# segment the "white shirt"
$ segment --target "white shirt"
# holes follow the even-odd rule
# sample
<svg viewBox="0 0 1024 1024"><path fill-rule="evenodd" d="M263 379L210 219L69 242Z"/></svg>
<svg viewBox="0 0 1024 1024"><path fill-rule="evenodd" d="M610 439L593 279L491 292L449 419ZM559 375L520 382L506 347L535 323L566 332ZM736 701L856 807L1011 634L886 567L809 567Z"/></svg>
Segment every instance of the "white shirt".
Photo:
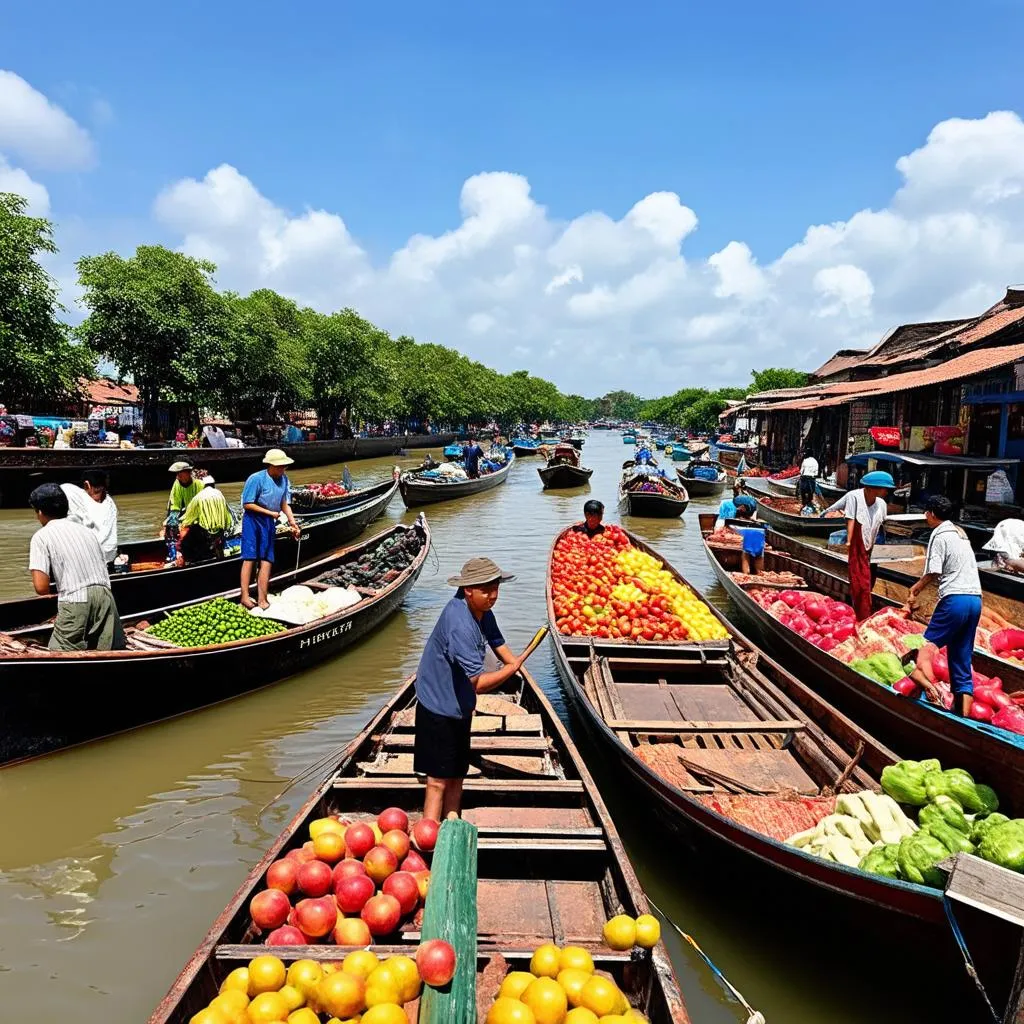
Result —
<svg viewBox="0 0 1024 1024"><path fill-rule="evenodd" d="M925 561L925 575L935 574L939 575L938 594L940 599L956 594L981 596L982 592L976 558L965 533L951 521L943 521L934 529L929 540Z"/></svg>
<svg viewBox="0 0 1024 1024"><path fill-rule="evenodd" d="M825 511L827 512L839 510L843 511L847 519L852 519L860 523L862 541L866 551L870 552L887 515L887 505L883 498L877 496L873 506L867 504L863 488L848 492Z"/></svg>
<svg viewBox="0 0 1024 1024"><path fill-rule="evenodd" d="M816 459L811 456L809 456L803 460L800 469L800 475L803 476L817 477L819 472L819 465Z"/></svg>
<svg viewBox="0 0 1024 1024"><path fill-rule="evenodd" d="M43 571L57 588L59 602L85 602L88 598L87 590L91 586L110 587L109 575L101 548L93 531L81 524L66 518L50 520L32 536L30 543L29 571Z"/></svg>
<svg viewBox="0 0 1024 1024"><path fill-rule="evenodd" d="M62 484L61 487L68 499L69 507L68 519L86 526L95 533L107 563L113 562L118 553L118 511L115 503L108 493L102 502L97 502L91 498L85 490L73 484Z"/></svg>
<svg viewBox="0 0 1024 1024"><path fill-rule="evenodd" d="M988 550L1001 553L1010 558L1020 558L1024 553L1024 520L1010 518L1000 521L994 529L992 538L983 546L984 550Z"/></svg>

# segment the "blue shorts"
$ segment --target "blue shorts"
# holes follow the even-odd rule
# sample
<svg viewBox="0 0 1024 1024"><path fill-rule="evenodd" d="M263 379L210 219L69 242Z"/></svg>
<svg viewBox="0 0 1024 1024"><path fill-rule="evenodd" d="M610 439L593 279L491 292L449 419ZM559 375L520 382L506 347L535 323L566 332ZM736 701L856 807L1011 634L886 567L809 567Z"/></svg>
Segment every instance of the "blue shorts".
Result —
<svg viewBox="0 0 1024 1024"><path fill-rule="evenodd" d="M765 531L762 529L740 529L742 536L742 548L743 552L752 557L759 557L763 554L766 545L765 536Z"/></svg>
<svg viewBox="0 0 1024 1024"><path fill-rule="evenodd" d="M273 563L277 520L265 515L246 512L243 516L241 536L241 558L245 561L264 561Z"/></svg>
<svg viewBox="0 0 1024 1024"><path fill-rule="evenodd" d="M972 670L972 656L975 643L975 636L982 608L981 596L956 594L941 599L936 606L924 635L925 640L937 647L946 647L951 689L953 693L973 694Z"/></svg>

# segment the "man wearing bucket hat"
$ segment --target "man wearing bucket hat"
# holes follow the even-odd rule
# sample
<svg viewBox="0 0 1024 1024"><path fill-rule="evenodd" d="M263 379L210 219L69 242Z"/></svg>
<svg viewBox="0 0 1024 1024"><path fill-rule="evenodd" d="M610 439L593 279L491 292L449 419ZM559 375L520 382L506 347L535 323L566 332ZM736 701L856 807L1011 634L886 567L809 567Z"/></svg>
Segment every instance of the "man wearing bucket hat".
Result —
<svg viewBox="0 0 1024 1024"><path fill-rule="evenodd" d="M842 510L846 516L849 574L852 602L858 621L862 621L872 614L871 598L874 581L874 571L870 559L872 549L887 515L886 493L896 487L892 475L883 471L873 471L862 477L860 488L850 491L822 513L821 518L831 511Z"/></svg>
<svg viewBox="0 0 1024 1024"><path fill-rule="evenodd" d="M276 528L279 516L283 512L297 540L302 533L296 521L290 505L291 491L285 468L294 462L283 450L275 448L267 451L263 461L266 468L249 476L242 490L243 514L241 540L241 604L250 609L257 604L264 609L269 608L268 595L270 575L274 560L274 547ZM253 602L249 593L253 568L258 561L259 565L257 580L257 601Z"/></svg>
<svg viewBox="0 0 1024 1024"><path fill-rule="evenodd" d="M168 469L174 475L167 506L167 513L163 526L163 538L168 541L177 539L180 520L189 503L202 489L202 483L194 477L193 468L187 461L176 461Z"/></svg>
<svg viewBox="0 0 1024 1024"><path fill-rule="evenodd" d="M417 697L415 726L414 771L427 777L424 816L441 822L449 812L460 810L464 778L469 768L471 725L478 695L496 689L518 672L525 659L513 655L499 629L493 611L500 585L514 579L489 558L477 557L466 562L458 576L449 578L448 584L457 588L456 595L447 602L424 648L417 671L415 686ZM484 671L488 645L504 666L494 671Z"/></svg>

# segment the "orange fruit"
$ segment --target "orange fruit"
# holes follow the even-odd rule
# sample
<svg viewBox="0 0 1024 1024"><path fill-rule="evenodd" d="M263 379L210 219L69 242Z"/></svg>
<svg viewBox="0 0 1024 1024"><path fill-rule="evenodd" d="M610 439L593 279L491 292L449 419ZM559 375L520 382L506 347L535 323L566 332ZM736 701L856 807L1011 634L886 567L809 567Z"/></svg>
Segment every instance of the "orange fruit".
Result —
<svg viewBox="0 0 1024 1024"><path fill-rule="evenodd" d="M622 951L632 948L636 941L636 921L627 915L621 914L610 919L603 927L603 937L605 942L611 949Z"/></svg>
<svg viewBox="0 0 1024 1024"><path fill-rule="evenodd" d="M524 1004L518 1000L506 997L499 997L492 1005L489 1010L484 1024L536 1024L532 1011Z"/></svg>
<svg viewBox="0 0 1024 1024"><path fill-rule="evenodd" d="M256 995L247 1008L248 1017L250 1024L274 1024L285 1020L290 1012L284 998L277 992L265 992Z"/></svg>
<svg viewBox="0 0 1024 1024"><path fill-rule="evenodd" d="M235 989L220 994L210 1002L209 1008L218 1010L223 1013L229 1024L247 1024L246 1009L249 1003L249 999L245 993Z"/></svg>
<svg viewBox="0 0 1024 1024"><path fill-rule="evenodd" d="M557 981L547 977L542 977L533 982L524 992L519 1000L533 1012L536 1024L561 1024L567 1012L567 996L565 991Z"/></svg>
<svg viewBox="0 0 1024 1024"><path fill-rule="evenodd" d="M324 973L320 964L313 960L306 959L293 962L288 968L286 978L286 984L300 991L307 1002L315 994L316 988Z"/></svg>
<svg viewBox="0 0 1024 1024"><path fill-rule="evenodd" d="M229 990L236 990L247 993L249 984L249 973L247 967L240 967L231 971L221 984L219 992L223 993Z"/></svg>
<svg viewBox="0 0 1024 1024"><path fill-rule="evenodd" d="M564 1020L563 1024L598 1024L599 1018L590 1010L581 1006L569 1010Z"/></svg>
<svg viewBox="0 0 1024 1024"><path fill-rule="evenodd" d="M519 999L525 990L536 978L532 973L520 971L513 971L506 975L500 987L498 996Z"/></svg>
<svg viewBox="0 0 1024 1024"><path fill-rule="evenodd" d="M388 958L383 965L393 971L398 980L399 1000L403 1004L411 1001L419 995L422 984L416 963L412 958L402 955L397 955Z"/></svg>
<svg viewBox="0 0 1024 1024"><path fill-rule="evenodd" d="M561 968L560 963L561 952L557 946L551 943L545 943L535 950L530 963L530 972L537 977L546 977L554 979Z"/></svg>
<svg viewBox="0 0 1024 1024"><path fill-rule="evenodd" d="M387 1003L399 1003L401 983L398 972L385 964L381 964L366 978L366 995L365 999L367 1007Z"/></svg>
<svg viewBox="0 0 1024 1024"><path fill-rule="evenodd" d="M577 946L566 946L561 950L560 959L560 966L562 970L569 969L578 969L592 974L594 970L594 962L590 953L584 948Z"/></svg>
<svg viewBox="0 0 1024 1024"><path fill-rule="evenodd" d="M636 944L644 948L652 948L658 943L661 933L660 923L657 918L649 914L643 914L636 918Z"/></svg>
<svg viewBox="0 0 1024 1024"><path fill-rule="evenodd" d="M248 995L252 998L262 993L278 991L286 983L286 970L284 964L278 957L270 955L262 955L253 959L248 966Z"/></svg>
<svg viewBox="0 0 1024 1024"><path fill-rule="evenodd" d="M620 994L617 986L610 980L600 975L592 975L585 984L580 994L580 1005L590 1010L599 1017L613 1014L618 1007Z"/></svg>
<svg viewBox="0 0 1024 1024"><path fill-rule="evenodd" d="M556 980L566 993L569 1006L574 1007L580 1006L580 997L583 988L591 976L589 972L576 968L566 968L559 972Z"/></svg>
<svg viewBox="0 0 1024 1024"><path fill-rule="evenodd" d="M287 1024L320 1024L320 1017L309 1007L303 1007L292 1012L287 1019Z"/></svg>
<svg viewBox="0 0 1024 1024"><path fill-rule="evenodd" d="M365 1000L365 984L361 978L342 972L337 972L323 978L317 986L316 1000L321 1009L330 1015L341 1018L353 1017L362 1010Z"/></svg>
<svg viewBox="0 0 1024 1024"><path fill-rule="evenodd" d="M190 1019L189 1024L229 1024L227 1017L218 1009L208 1006L197 1013Z"/></svg>
<svg viewBox="0 0 1024 1024"><path fill-rule="evenodd" d="M404 1009L400 1005L392 1003L381 1003L372 1007L363 1014L360 1019L360 1024L408 1024L408 1019Z"/></svg>
<svg viewBox="0 0 1024 1024"><path fill-rule="evenodd" d="M290 1012L301 1008L306 1002L306 997L304 993L294 986L286 984L279 990L279 994L284 998Z"/></svg>
<svg viewBox="0 0 1024 1024"><path fill-rule="evenodd" d="M314 846L314 852L318 859L333 864L340 860L345 854L345 842L344 837L341 833L333 831L323 831L313 840Z"/></svg>
<svg viewBox="0 0 1024 1024"><path fill-rule="evenodd" d="M348 954L344 959L341 968L343 972L355 975L365 980L381 964L375 954L368 950L357 950Z"/></svg>

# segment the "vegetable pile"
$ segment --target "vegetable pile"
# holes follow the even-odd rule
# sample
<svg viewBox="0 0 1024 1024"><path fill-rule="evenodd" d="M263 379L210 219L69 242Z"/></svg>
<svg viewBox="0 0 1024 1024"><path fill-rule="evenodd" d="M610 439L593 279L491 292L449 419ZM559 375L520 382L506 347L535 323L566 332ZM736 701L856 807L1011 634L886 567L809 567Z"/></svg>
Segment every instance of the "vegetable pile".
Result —
<svg viewBox="0 0 1024 1024"><path fill-rule="evenodd" d="M292 625L304 625L337 613L361 602L364 598L354 589L336 587L315 591L305 585L294 585L287 588L279 595L268 594L269 608L265 611L253 608L252 614Z"/></svg>
<svg viewBox="0 0 1024 1024"><path fill-rule="evenodd" d="M164 619L148 627L146 632L181 647L198 647L269 635L282 631L285 627L279 622L255 616L239 605L222 598L216 598L199 604L183 607L172 612Z"/></svg>
<svg viewBox="0 0 1024 1024"><path fill-rule="evenodd" d="M570 530L560 538L553 553L551 565L551 590L557 628L562 635L581 635L640 641L698 641L728 638L728 633L703 601L688 587L681 583L654 557L634 547L621 527L611 525L593 538Z"/></svg>
<svg viewBox="0 0 1024 1024"><path fill-rule="evenodd" d="M292 489L291 505L296 509L306 509L313 508L346 496L350 493L342 484L331 481L326 483L313 483Z"/></svg>
<svg viewBox="0 0 1024 1024"><path fill-rule="evenodd" d="M738 547L742 547L742 537L736 532L726 527L715 530L708 535L707 540L709 544L721 546Z"/></svg>
<svg viewBox="0 0 1024 1024"><path fill-rule="evenodd" d="M787 514L797 516L801 515L803 504L799 498L781 497L772 496L768 497L759 496L758 500L763 504L777 511ZM846 514L839 510L826 513L825 518L844 519ZM814 498L814 507L819 514L827 507L819 498Z"/></svg>
<svg viewBox="0 0 1024 1024"><path fill-rule="evenodd" d="M791 466L770 475L769 479L780 480L790 479L800 475L800 468L797 466Z"/></svg>
<svg viewBox="0 0 1024 1024"><path fill-rule="evenodd" d="M832 653L844 642L855 636L856 618L852 606L814 591L790 589L782 591L756 588L747 591L752 598L783 624L822 650Z"/></svg>
<svg viewBox="0 0 1024 1024"><path fill-rule="evenodd" d="M362 587L368 589L381 589L400 577L411 565L422 548L423 540L415 530L408 530L401 534L389 536L374 548L336 570L319 577L319 582L341 587Z"/></svg>

